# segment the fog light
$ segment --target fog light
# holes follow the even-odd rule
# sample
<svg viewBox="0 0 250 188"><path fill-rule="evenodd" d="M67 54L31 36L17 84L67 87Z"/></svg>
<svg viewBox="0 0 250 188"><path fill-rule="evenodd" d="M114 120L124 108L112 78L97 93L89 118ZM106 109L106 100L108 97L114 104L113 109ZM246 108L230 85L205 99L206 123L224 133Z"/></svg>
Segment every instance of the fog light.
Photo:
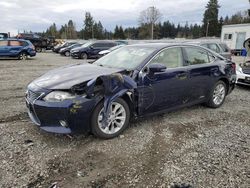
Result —
<svg viewBox="0 0 250 188"><path fill-rule="evenodd" d="M67 122L63 120L58 121L60 122L61 126L66 127L67 129L68 125Z"/></svg>

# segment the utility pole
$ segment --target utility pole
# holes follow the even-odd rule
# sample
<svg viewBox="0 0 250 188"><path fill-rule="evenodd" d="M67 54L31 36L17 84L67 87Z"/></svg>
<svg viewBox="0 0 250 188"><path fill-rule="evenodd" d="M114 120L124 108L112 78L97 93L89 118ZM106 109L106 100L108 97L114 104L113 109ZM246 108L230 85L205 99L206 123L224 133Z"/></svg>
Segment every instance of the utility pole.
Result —
<svg viewBox="0 0 250 188"><path fill-rule="evenodd" d="M207 38L208 36L209 24L209 19L207 22L206 35Z"/></svg>
<svg viewBox="0 0 250 188"><path fill-rule="evenodd" d="M94 34L93 23L92 26L92 39L94 39Z"/></svg>
<svg viewBox="0 0 250 188"><path fill-rule="evenodd" d="M151 38L153 41L154 37L154 13L155 7L153 6L149 8L151 8Z"/></svg>

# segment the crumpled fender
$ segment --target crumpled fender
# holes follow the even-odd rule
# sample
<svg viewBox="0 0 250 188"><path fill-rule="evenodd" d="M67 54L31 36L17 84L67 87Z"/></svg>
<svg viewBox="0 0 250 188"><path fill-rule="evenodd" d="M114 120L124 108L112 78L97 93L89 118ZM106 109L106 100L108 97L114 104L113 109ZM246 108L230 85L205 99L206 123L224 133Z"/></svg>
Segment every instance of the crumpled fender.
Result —
<svg viewBox="0 0 250 188"><path fill-rule="evenodd" d="M119 73L115 73L115 74L99 76L98 78L91 80L87 83L86 92L87 96L89 97L93 97L94 95L94 89L96 85L97 81L101 81L103 85L104 89L104 110L103 115L102 128L103 128L107 127L109 123L108 121L110 113L111 110L110 110L112 102L116 100L118 98L124 95L126 92L131 91L133 92L136 87L137 89L137 83L130 77Z"/></svg>

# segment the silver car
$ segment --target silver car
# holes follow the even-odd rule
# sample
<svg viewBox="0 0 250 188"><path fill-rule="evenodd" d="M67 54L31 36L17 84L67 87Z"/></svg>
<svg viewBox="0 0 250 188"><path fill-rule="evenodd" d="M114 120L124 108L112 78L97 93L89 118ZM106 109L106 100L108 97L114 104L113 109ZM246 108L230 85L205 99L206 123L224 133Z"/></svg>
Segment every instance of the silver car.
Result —
<svg viewBox="0 0 250 188"><path fill-rule="evenodd" d="M231 51L229 47L224 43L220 42L208 41L200 41L198 42L191 42L191 43L201 46L205 47L213 51L230 60L231 60Z"/></svg>

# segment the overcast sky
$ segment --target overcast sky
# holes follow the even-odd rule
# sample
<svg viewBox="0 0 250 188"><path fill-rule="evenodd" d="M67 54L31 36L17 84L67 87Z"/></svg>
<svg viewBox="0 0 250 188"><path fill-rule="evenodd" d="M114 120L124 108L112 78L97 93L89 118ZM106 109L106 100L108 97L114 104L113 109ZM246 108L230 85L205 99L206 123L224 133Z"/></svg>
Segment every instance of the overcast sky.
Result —
<svg viewBox="0 0 250 188"><path fill-rule="evenodd" d="M116 24L125 27L138 25L138 17L140 12L148 7L153 5L159 9L163 15L162 21L169 20L176 24L183 24L187 21L190 23L196 23L200 24L202 19L206 3L207 5L208 0L0 0L0 13L1 17L0 32L11 32L12 35L17 33L18 30L22 31L24 30L37 32L46 30L54 21L56 23L58 28L63 24L65 24L69 19L73 20L79 30L83 25L84 14L86 11L90 11L95 20L100 20L105 28L112 31ZM245 10L249 8L249 4L248 0L219 0L219 4L221 5L220 12L220 16L231 15L239 11Z"/></svg>

